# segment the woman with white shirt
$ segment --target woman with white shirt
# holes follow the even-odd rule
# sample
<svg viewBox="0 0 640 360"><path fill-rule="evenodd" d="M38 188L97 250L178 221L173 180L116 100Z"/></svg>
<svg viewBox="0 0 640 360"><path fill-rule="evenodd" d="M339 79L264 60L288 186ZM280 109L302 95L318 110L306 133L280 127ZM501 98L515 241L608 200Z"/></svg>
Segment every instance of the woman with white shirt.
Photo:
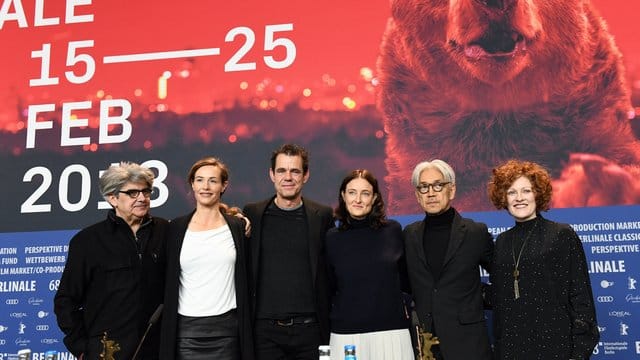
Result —
<svg viewBox="0 0 640 360"><path fill-rule="evenodd" d="M247 282L245 223L240 218L233 216L234 211L221 202L221 197L228 185L229 172L226 166L216 158L208 157L197 161L191 168L187 177L196 201L196 209L189 214L175 219L170 223L167 244L167 277L161 339L161 359L187 359L191 360L206 359L241 360L253 359L252 332L249 313L249 295Z"/></svg>

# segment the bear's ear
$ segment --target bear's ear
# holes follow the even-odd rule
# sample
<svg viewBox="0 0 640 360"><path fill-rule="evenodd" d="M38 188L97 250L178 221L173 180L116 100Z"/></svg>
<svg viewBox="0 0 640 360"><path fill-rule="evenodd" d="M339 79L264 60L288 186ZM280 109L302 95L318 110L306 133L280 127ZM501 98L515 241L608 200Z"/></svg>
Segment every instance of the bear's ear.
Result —
<svg viewBox="0 0 640 360"><path fill-rule="evenodd" d="M397 20L402 19L406 19L412 9L411 2L413 0L389 0L390 3L391 17Z"/></svg>

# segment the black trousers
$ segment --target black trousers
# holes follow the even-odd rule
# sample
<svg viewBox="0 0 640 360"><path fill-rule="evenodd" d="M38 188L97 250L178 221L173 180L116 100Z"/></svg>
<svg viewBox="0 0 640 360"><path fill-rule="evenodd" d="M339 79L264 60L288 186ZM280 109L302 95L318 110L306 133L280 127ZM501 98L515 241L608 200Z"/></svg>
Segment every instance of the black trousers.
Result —
<svg viewBox="0 0 640 360"><path fill-rule="evenodd" d="M255 347L257 360L318 360L318 346L321 345L321 337L319 325L317 322L302 324L295 323L290 325L282 325L273 320L257 319L255 326Z"/></svg>

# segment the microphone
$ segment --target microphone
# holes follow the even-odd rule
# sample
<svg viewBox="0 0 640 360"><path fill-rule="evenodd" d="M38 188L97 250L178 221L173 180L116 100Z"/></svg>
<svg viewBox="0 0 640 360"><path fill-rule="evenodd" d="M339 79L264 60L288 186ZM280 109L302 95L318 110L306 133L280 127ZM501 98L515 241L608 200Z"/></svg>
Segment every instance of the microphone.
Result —
<svg viewBox="0 0 640 360"><path fill-rule="evenodd" d="M422 347L422 340L420 330L420 323L419 318L415 309L412 309L411 316L411 324L415 333L414 335L416 339L416 349L418 354L418 358L421 359L423 358Z"/></svg>
<svg viewBox="0 0 640 360"><path fill-rule="evenodd" d="M152 326L157 322L161 315L163 308L163 304L160 304L150 318L148 322L148 325L137 347L131 360L135 360L147 335Z"/></svg>

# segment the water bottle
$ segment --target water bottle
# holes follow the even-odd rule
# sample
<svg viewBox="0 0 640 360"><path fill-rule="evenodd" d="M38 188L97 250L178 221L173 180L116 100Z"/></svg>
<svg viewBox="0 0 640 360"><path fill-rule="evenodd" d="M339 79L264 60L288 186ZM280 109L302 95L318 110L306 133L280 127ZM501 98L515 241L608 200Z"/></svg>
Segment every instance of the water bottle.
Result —
<svg viewBox="0 0 640 360"><path fill-rule="evenodd" d="M328 345L320 345L318 349L319 351L319 360L330 360L330 346Z"/></svg>
<svg viewBox="0 0 640 360"><path fill-rule="evenodd" d="M356 346L354 345L345 345L344 348L344 352L345 354L344 359L347 360L356 360Z"/></svg>

